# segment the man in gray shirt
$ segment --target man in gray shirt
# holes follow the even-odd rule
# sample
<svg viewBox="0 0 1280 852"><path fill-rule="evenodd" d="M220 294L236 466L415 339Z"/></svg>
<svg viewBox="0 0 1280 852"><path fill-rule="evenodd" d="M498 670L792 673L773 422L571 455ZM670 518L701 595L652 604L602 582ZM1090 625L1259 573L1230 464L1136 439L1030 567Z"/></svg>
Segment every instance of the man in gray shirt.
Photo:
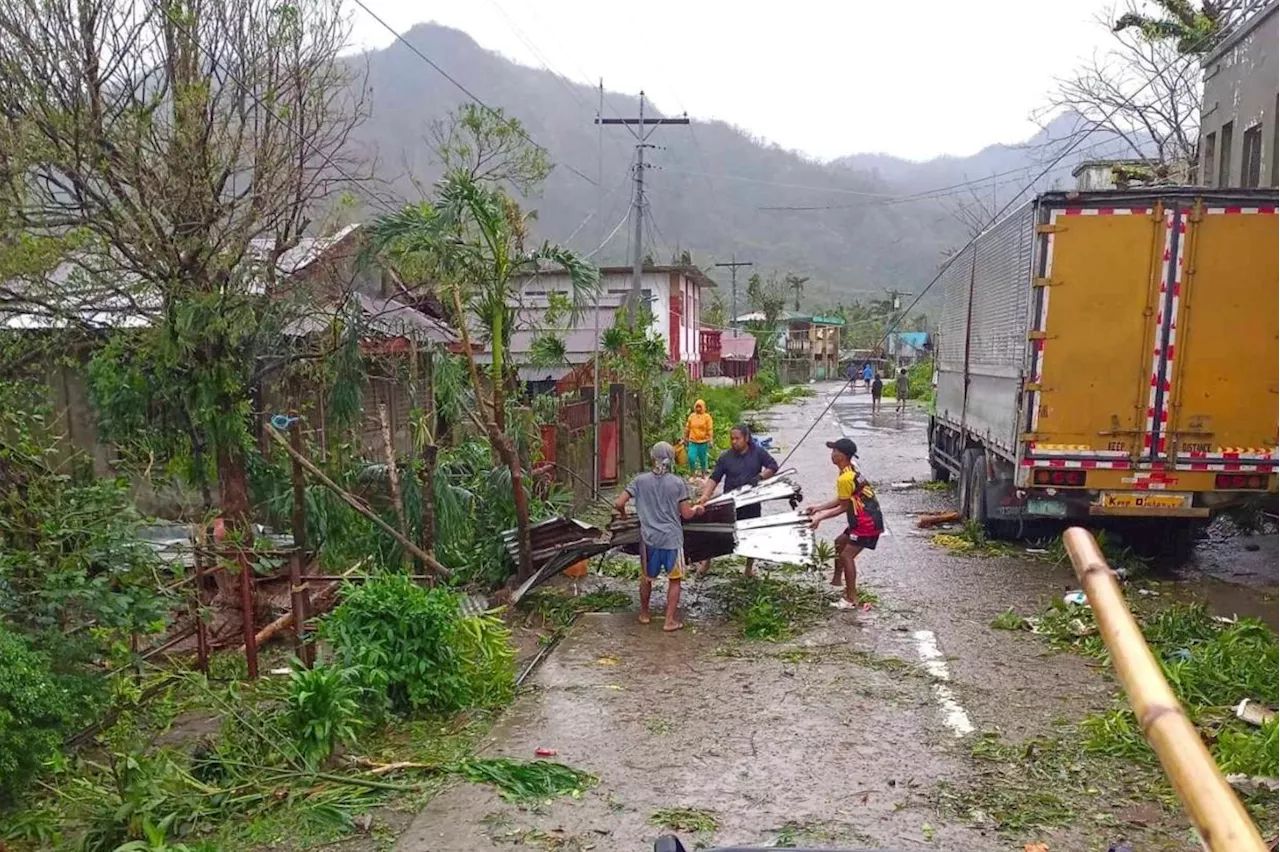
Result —
<svg viewBox="0 0 1280 852"><path fill-rule="evenodd" d="M908 373L906 368L902 366L896 380L897 411L901 412L905 411L910 388Z"/></svg>
<svg viewBox="0 0 1280 852"><path fill-rule="evenodd" d="M703 506L691 506L687 486L681 478L671 472L675 461L674 447L667 442L657 442L651 449L652 470L636 476L615 501L614 508L617 515L624 516L628 502L634 499L641 528L640 624L650 624L650 600L653 581L666 572L668 581L664 631L671 632L681 629L683 625L677 618L677 610L684 571L683 547L684 537L682 520L692 519L703 511Z"/></svg>

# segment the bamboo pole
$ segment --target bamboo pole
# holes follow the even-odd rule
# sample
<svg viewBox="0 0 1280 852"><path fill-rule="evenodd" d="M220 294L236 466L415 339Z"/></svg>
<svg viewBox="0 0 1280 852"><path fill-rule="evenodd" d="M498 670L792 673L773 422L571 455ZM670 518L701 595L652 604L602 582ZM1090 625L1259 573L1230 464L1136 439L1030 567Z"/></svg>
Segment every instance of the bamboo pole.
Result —
<svg viewBox="0 0 1280 852"><path fill-rule="evenodd" d="M1090 533L1082 528L1070 528L1064 534L1064 544L1093 612L1101 635L1109 651L1117 675L1147 741L1155 751L1177 795L1206 849L1212 852L1265 852L1267 847L1231 787L1227 783L1165 679L1125 601L1117 579Z"/></svg>
<svg viewBox="0 0 1280 852"><path fill-rule="evenodd" d="M292 448L279 431L272 427L268 432L279 445L309 473L349 505L395 539L412 554L422 560L425 566L439 576L445 577L449 576L449 570L438 561L424 552L419 547L382 519L355 497L335 483L308 459Z"/></svg>

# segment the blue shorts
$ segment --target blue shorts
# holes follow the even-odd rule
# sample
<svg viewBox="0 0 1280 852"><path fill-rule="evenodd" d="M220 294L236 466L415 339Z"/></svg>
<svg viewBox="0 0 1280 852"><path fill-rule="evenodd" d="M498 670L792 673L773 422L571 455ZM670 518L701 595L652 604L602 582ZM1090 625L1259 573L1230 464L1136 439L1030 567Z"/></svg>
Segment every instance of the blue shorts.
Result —
<svg viewBox="0 0 1280 852"><path fill-rule="evenodd" d="M644 552L645 571L649 579L656 579L663 573L667 574L669 580L679 580L683 579L684 567L682 555L680 549L657 549L645 547Z"/></svg>
<svg viewBox="0 0 1280 852"><path fill-rule="evenodd" d="M696 468L701 469L707 469L709 465L709 450L710 442L689 442L687 445L688 465L691 470Z"/></svg>

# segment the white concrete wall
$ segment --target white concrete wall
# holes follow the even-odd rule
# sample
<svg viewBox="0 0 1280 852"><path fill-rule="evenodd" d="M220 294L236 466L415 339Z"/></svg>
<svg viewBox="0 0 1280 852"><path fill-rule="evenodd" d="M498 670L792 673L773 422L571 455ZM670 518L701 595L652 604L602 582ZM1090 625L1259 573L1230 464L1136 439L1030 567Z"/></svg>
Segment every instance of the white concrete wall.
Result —
<svg viewBox="0 0 1280 852"><path fill-rule="evenodd" d="M673 333L678 336L680 347L680 361L692 364L700 363L701 289L690 277L678 275L676 293L684 296L684 310L679 328L671 328L671 272L645 272L641 279L641 288L649 294L648 306L653 316L652 334L661 336L669 353ZM602 302L601 331L612 325L612 316L607 316L604 307L623 304L631 289L631 272L607 272L602 279ZM530 279L523 285L526 293L568 289L563 276L542 275L535 279ZM581 323L571 336L579 345L583 334L594 335L594 324L585 327ZM513 339L513 349L518 353L525 338L533 336L518 331ZM545 307L545 299L536 296L526 296L526 306ZM522 320L536 322L534 311L528 310ZM592 322L589 310L584 321Z"/></svg>

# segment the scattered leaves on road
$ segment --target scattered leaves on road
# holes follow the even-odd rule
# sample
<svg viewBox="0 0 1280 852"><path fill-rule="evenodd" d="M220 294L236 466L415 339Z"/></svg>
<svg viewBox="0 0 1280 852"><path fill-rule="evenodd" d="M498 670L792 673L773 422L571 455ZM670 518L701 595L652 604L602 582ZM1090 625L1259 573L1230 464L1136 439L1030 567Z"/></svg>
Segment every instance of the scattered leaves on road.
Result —
<svg viewBox="0 0 1280 852"><path fill-rule="evenodd" d="M700 832L710 833L715 831L718 827L718 820L714 812L706 809L689 807L665 808L654 812L650 817L649 823L675 831Z"/></svg>

